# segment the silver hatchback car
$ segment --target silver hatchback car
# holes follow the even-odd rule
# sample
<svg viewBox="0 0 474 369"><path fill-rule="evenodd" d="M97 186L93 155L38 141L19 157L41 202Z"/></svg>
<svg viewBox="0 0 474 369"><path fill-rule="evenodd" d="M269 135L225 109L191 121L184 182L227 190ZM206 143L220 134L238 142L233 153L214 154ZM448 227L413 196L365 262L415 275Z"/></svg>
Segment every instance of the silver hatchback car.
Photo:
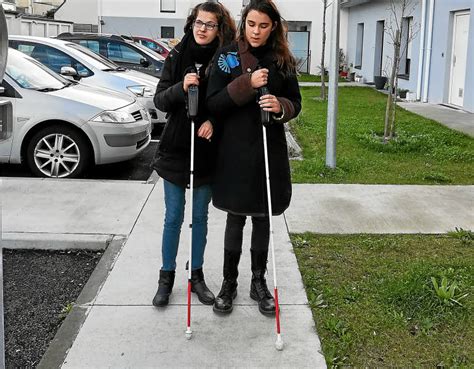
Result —
<svg viewBox="0 0 474 369"><path fill-rule="evenodd" d="M133 158L146 148L151 139L151 119L146 109L133 98L127 95L104 89L82 85L68 80L50 70L37 61L20 52L10 48L4 81L0 84L5 90L0 97L13 103L13 125L8 139L0 142L0 163L20 163L25 160L33 173L38 176L59 178L80 176L90 164L103 164L123 161Z"/></svg>
<svg viewBox="0 0 474 369"><path fill-rule="evenodd" d="M57 73L62 74L81 83L96 87L101 87L128 94L136 99L146 108L150 115L153 123L163 126L166 121L164 113L155 108L153 99L159 79L150 75L121 67L111 61L76 43L57 39L31 36L19 36L9 35L9 46L22 52L35 59Z"/></svg>

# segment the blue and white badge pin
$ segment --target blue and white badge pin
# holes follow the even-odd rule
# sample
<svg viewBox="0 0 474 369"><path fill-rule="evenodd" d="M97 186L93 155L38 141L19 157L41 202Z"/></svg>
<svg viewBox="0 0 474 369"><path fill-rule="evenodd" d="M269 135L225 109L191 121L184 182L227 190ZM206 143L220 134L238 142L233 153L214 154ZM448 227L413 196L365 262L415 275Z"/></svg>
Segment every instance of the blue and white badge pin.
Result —
<svg viewBox="0 0 474 369"><path fill-rule="evenodd" d="M237 56L237 52L230 52L226 54L228 55L221 54L219 57L218 61L218 65L221 70L226 73L230 73L232 69L240 65L240 64L239 60Z"/></svg>

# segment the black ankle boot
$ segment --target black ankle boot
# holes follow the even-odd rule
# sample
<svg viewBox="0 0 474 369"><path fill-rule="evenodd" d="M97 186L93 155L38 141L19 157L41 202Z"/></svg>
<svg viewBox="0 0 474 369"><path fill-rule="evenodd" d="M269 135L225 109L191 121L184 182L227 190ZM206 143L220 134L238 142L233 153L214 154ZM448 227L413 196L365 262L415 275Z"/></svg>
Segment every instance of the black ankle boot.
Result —
<svg viewBox="0 0 474 369"><path fill-rule="evenodd" d="M269 291L266 282L265 276L267 259L268 251L258 252L251 250L252 264L252 277L250 289L250 297L254 300L258 302L259 310L263 315L274 315L276 310L274 298Z"/></svg>
<svg viewBox="0 0 474 369"><path fill-rule="evenodd" d="M172 291L174 283L175 275L175 271L166 271L160 270L159 285L158 290L155 295L152 302L154 306L160 307L168 305L169 301L169 297Z"/></svg>
<svg viewBox="0 0 474 369"><path fill-rule="evenodd" d="M191 272L191 287L192 292L196 293L198 298L200 302L206 305L211 305L215 302L215 297L213 293L209 290L205 282L203 272L201 268Z"/></svg>
<svg viewBox="0 0 474 369"><path fill-rule="evenodd" d="M233 301L237 295L237 288L238 266L240 259L240 252L224 250L224 269L223 267L224 280L220 291L214 302L213 310L217 313L230 314L233 309Z"/></svg>
<svg viewBox="0 0 474 369"><path fill-rule="evenodd" d="M237 295L237 286L238 284L236 280L232 280L224 279L220 292L216 298L214 303L213 310L218 313L227 314L231 313L233 309L233 301Z"/></svg>

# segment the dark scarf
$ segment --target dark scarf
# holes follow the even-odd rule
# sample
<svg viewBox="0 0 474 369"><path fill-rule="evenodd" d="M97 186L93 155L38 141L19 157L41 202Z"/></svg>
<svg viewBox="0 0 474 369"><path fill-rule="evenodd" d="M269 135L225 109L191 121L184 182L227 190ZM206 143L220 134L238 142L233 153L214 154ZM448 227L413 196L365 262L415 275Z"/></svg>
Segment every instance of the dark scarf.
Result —
<svg viewBox="0 0 474 369"><path fill-rule="evenodd" d="M182 80L185 74L192 72L196 72L195 63L202 64L199 72L202 78L209 63L213 57L217 49L219 42L217 36L210 44L202 46L196 43L192 32L188 31L183 38L181 42L181 52L178 56L176 82Z"/></svg>
<svg viewBox="0 0 474 369"><path fill-rule="evenodd" d="M274 56L272 47L268 43L266 44L256 48L252 47L249 45L249 50L252 55L257 58L259 67L269 68L274 62Z"/></svg>

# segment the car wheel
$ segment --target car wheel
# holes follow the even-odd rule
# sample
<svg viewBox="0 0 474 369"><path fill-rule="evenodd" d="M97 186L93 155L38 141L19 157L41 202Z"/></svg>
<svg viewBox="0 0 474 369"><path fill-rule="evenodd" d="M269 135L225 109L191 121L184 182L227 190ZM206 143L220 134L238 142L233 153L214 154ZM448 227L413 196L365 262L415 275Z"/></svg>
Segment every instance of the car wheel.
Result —
<svg viewBox="0 0 474 369"><path fill-rule="evenodd" d="M84 137L76 130L68 126L54 125L42 129L34 135L28 144L27 149L27 163L31 171L37 176L55 178L72 178L80 176L85 170L89 163L90 155L90 150Z"/></svg>

